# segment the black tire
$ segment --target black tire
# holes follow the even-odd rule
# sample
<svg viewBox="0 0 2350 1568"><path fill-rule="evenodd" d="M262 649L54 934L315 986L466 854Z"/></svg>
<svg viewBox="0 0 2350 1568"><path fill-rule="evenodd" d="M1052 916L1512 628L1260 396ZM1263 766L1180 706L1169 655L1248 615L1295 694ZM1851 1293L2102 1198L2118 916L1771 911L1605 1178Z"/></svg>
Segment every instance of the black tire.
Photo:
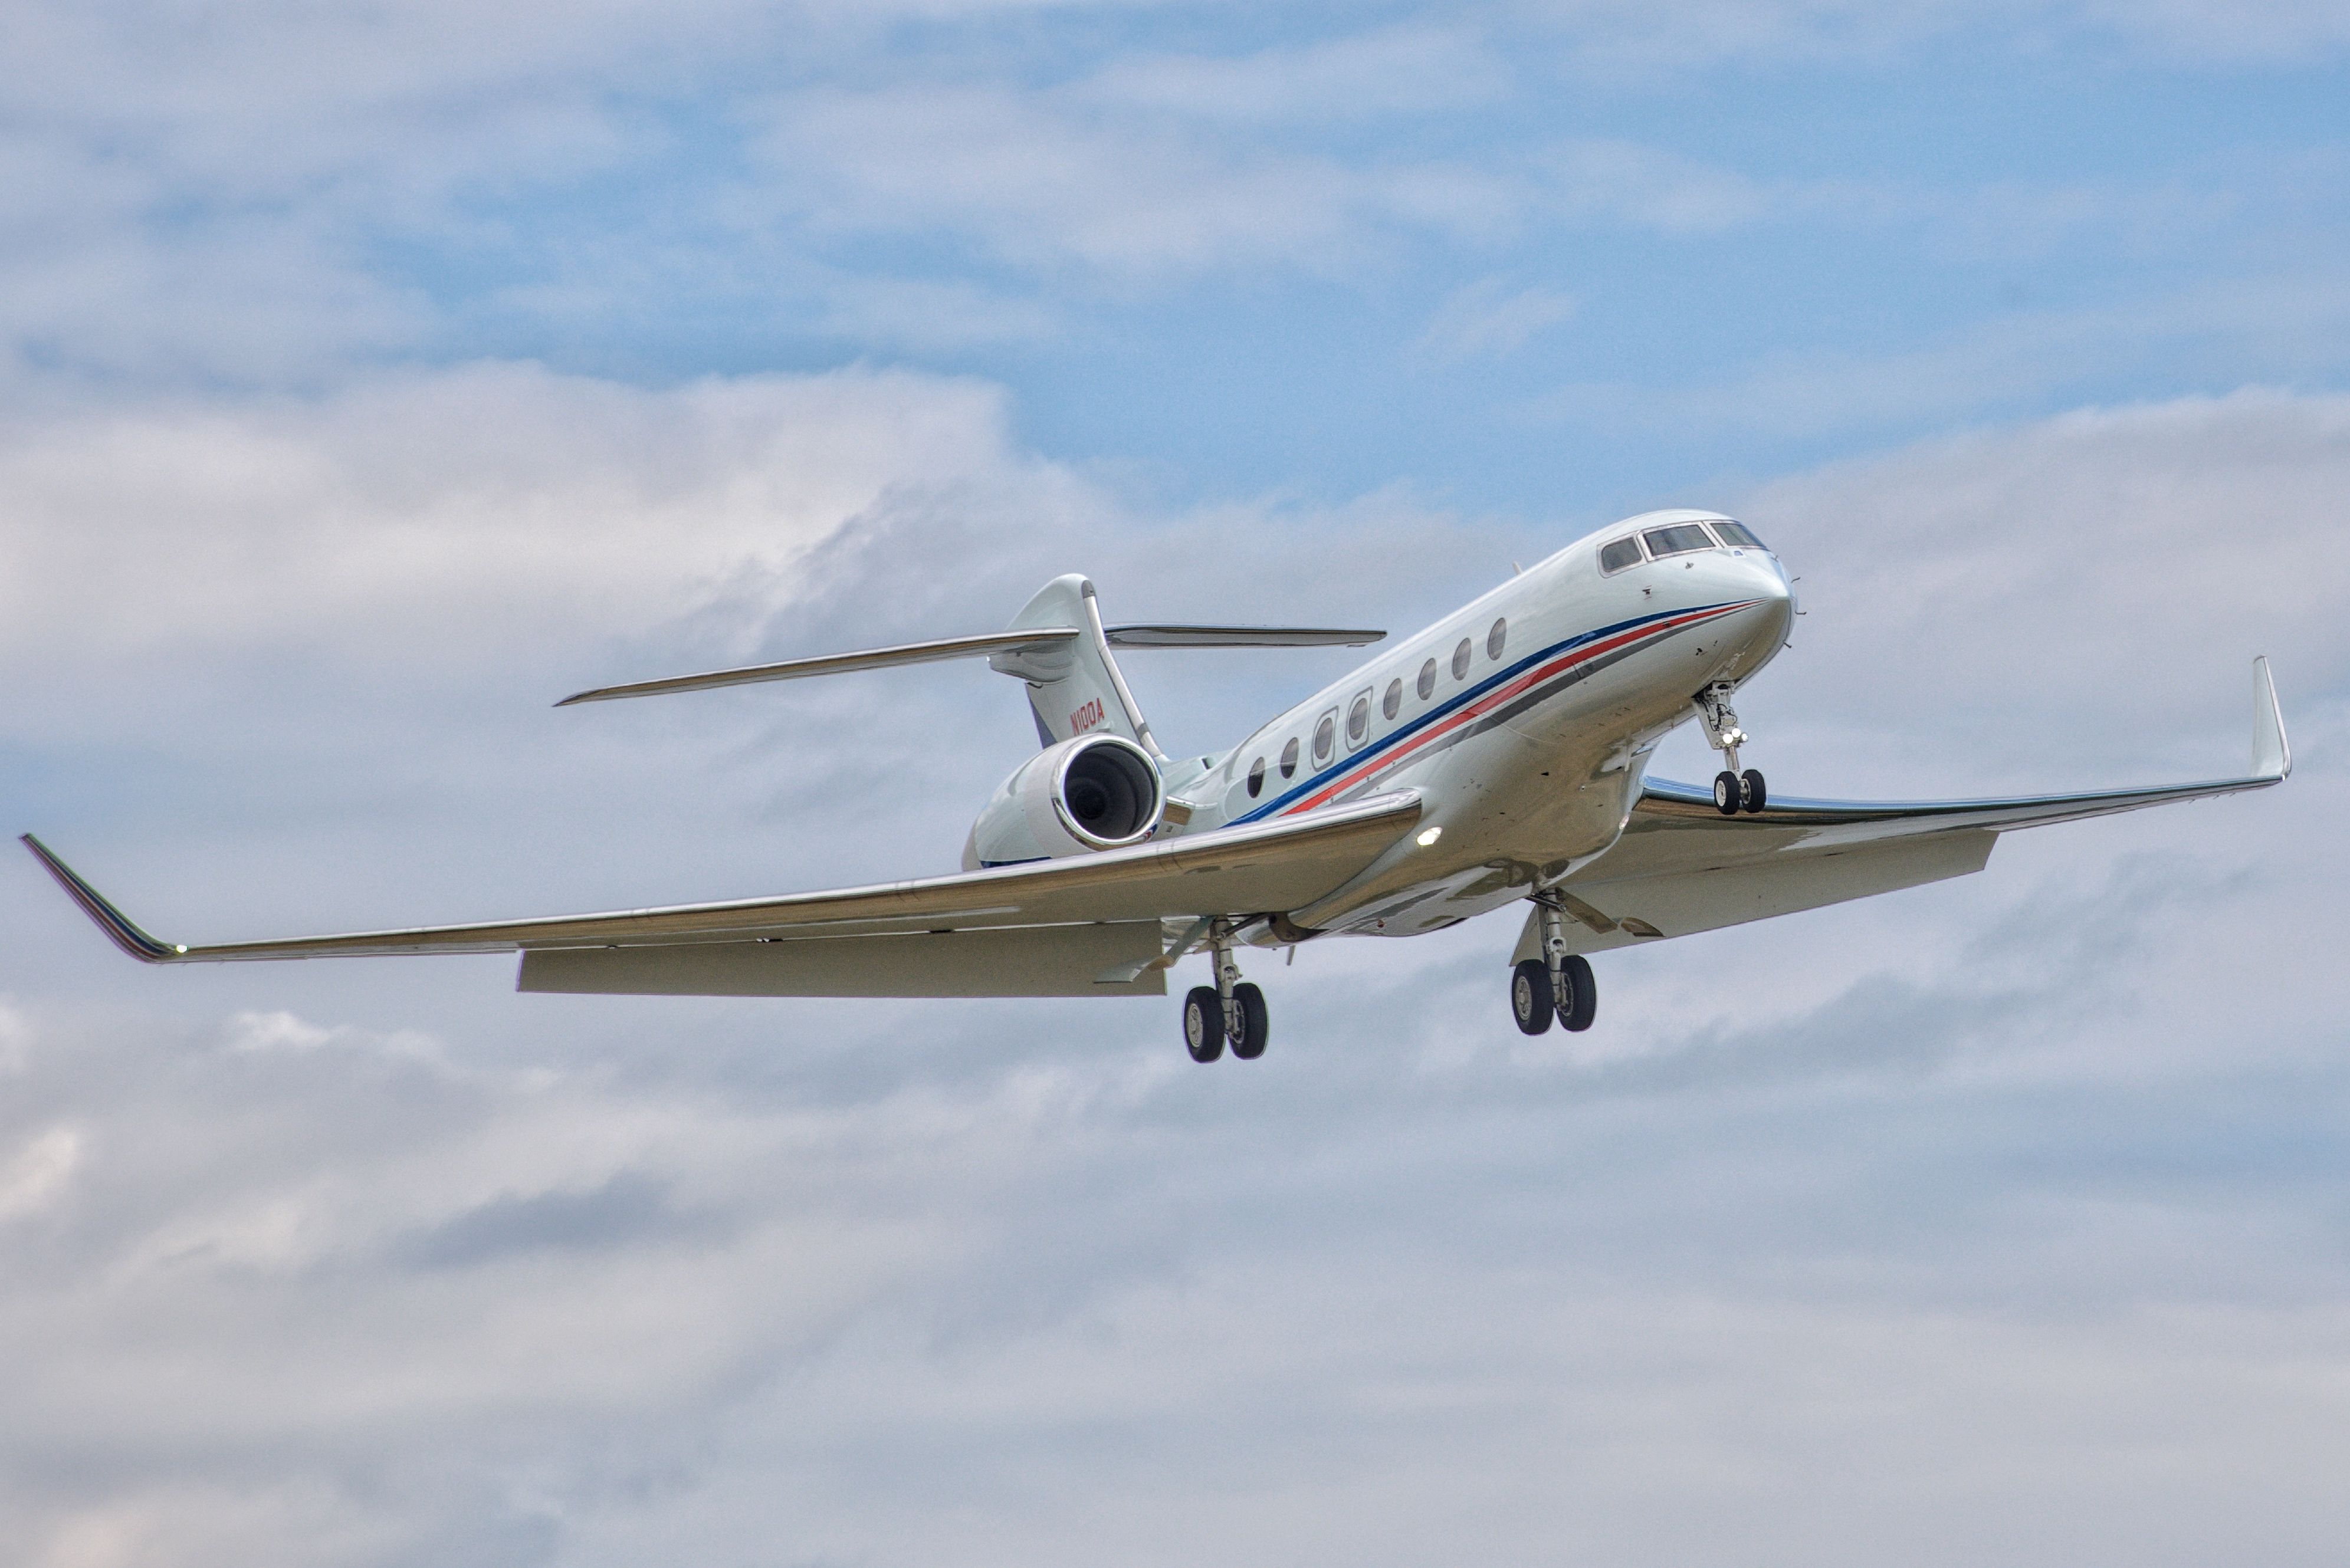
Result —
<svg viewBox="0 0 2350 1568"><path fill-rule="evenodd" d="M1714 802L1718 811L1726 816L1734 816L1740 811L1742 803L1742 784L1738 774L1726 770L1718 774L1713 784Z"/></svg>
<svg viewBox="0 0 2350 1568"><path fill-rule="evenodd" d="M1201 1064L1215 1062L1223 1052L1225 1030L1222 1005L1219 993L1213 987L1195 987L1187 993L1183 1012L1183 1025L1187 1046L1192 1060Z"/></svg>
<svg viewBox="0 0 2350 1568"><path fill-rule="evenodd" d="M1758 770L1749 769L1740 775L1742 809L1750 814L1760 814L1767 805L1767 792L1763 776Z"/></svg>
<svg viewBox="0 0 2350 1568"><path fill-rule="evenodd" d="M1513 966L1511 992L1513 1017L1522 1033L1537 1036L1550 1029L1555 1009L1553 987L1545 961L1531 958Z"/></svg>
<svg viewBox="0 0 2350 1568"><path fill-rule="evenodd" d="M1562 978L1565 992L1556 998L1558 1016L1563 1027L1571 1032L1582 1032L1590 1028L1596 1017L1596 982L1588 961L1580 955L1569 955L1562 964Z"/></svg>
<svg viewBox="0 0 2350 1568"><path fill-rule="evenodd" d="M1229 1037L1234 1057L1243 1060L1255 1060L1264 1054L1269 1035L1269 1012L1261 991L1254 983L1242 982L1233 987L1239 1029Z"/></svg>

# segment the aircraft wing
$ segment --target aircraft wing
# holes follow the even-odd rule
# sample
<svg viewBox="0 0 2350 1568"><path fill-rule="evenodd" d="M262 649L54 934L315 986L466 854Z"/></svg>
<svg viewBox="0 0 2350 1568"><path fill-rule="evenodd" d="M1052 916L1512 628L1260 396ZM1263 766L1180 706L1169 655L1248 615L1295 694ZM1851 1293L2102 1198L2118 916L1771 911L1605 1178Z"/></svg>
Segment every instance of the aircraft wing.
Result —
<svg viewBox="0 0 2350 1568"><path fill-rule="evenodd" d="M552 918L198 945L165 942L148 935L29 834L23 842L120 949L147 963L170 963L430 953L525 952L524 989L704 994L873 995L1098 994L1163 989L1161 920L1287 911L1342 886L1414 826L1422 812L1418 794L1401 791L1323 811L1093 854L914 880L771 898Z"/></svg>
<svg viewBox="0 0 2350 1568"><path fill-rule="evenodd" d="M2251 772L2241 777L2164 786L1994 799L1877 803L1773 798L1762 814L1720 815L1708 788L1664 780L1648 780L1616 846L1556 888L1569 919L1565 932L1572 950L1589 952L1738 924L1971 873L1983 867L1999 833L2267 787L2290 774L2290 752L2265 659L2254 662L2255 722ZM1540 954L1538 911L1530 916L1513 961Z"/></svg>

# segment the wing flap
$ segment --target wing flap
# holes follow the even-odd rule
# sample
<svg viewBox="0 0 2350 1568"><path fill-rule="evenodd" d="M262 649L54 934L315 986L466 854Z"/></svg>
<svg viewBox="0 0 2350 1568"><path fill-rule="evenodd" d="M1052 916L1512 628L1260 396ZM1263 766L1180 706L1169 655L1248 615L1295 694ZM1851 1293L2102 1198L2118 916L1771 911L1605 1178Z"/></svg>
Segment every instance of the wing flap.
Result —
<svg viewBox="0 0 2350 1568"><path fill-rule="evenodd" d="M192 946L162 942L142 931L30 835L24 840L60 884L124 951L147 962L234 961L335 956L500 952L528 949L738 941L781 935L840 936L1154 920L1168 918L1287 911L1341 886L1415 825L1422 809L1418 794L1403 791L1310 814L1090 855L895 883L762 898L585 915Z"/></svg>
<svg viewBox="0 0 2350 1568"><path fill-rule="evenodd" d="M527 992L712 996L961 997L1165 995L1160 924L1152 920L875 936L811 937L668 945L525 950L521 960L516 990Z"/></svg>
<svg viewBox="0 0 2350 1568"><path fill-rule="evenodd" d="M1571 917L1564 928L1569 951L1591 953L1660 938L1688 935L1885 893L1981 870L1998 836L1993 830L1968 829L1880 842L1814 849L1666 875L1653 875L1596 884L1570 882L1565 898ZM1540 910L1531 911L1512 962L1541 955Z"/></svg>

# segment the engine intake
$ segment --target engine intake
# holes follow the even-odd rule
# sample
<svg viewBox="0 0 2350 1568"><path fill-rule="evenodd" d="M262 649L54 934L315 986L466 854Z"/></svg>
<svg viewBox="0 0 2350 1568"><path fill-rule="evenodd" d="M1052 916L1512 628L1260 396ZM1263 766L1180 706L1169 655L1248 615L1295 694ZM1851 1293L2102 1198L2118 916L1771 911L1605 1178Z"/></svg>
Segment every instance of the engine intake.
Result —
<svg viewBox="0 0 2350 1568"><path fill-rule="evenodd" d="M1140 748L1114 737L1099 737L1073 747L1060 763L1050 798L1070 832L1093 847L1109 847L1137 842L1157 825L1162 805L1159 772Z"/></svg>
<svg viewBox="0 0 2350 1568"><path fill-rule="evenodd" d="M1159 826L1166 800L1157 763L1136 743L1112 734L1095 734L1056 743L1032 758L1001 784L973 826L963 857L966 869L1121 847L1143 841Z"/></svg>

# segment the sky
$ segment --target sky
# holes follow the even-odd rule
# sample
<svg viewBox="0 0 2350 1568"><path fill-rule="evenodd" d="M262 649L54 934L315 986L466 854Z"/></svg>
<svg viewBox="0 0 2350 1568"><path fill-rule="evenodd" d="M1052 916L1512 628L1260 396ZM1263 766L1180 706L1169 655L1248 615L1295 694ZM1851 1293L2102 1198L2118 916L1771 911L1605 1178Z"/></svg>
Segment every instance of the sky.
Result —
<svg viewBox="0 0 2350 1568"><path fill-rule="evenodd" d="M1593 1032L1519 1036L1504 994L1515 917L1248 961L1273 1009L1265 1059L1195 1067L1167 1002L811 1002L517 996L504 958L137 968L22 857L0 881L0 1559L47 1568L706 1563L721 1568L1116 1563L2334 1564L2350 1517L2350 1052L2337 935L2350 865L2350 5L1675 0L1178 7L1130 0L271 4L14 0L0 24L0 801L153 931L191 941L749 896L951 869L976 807L1035 743L1018 691L974 664L556 711L555 698L596 684L1000 627L1046 577L1084 570L1116 618L1419 626L1597 525L1654 505L1723 508L1781 550L1807 613L1739 709L1774 793L1899 799L2221 777L2249 762L2251 658L2271 658L2297 771L2263 794L2010 836L1977 877L1602 958ZM1169 746L1216 750L1345 669L1345 653L1134 655L1128 673ZM1654 771L1702 779L1709 754L1680 733Z"/></svg>

